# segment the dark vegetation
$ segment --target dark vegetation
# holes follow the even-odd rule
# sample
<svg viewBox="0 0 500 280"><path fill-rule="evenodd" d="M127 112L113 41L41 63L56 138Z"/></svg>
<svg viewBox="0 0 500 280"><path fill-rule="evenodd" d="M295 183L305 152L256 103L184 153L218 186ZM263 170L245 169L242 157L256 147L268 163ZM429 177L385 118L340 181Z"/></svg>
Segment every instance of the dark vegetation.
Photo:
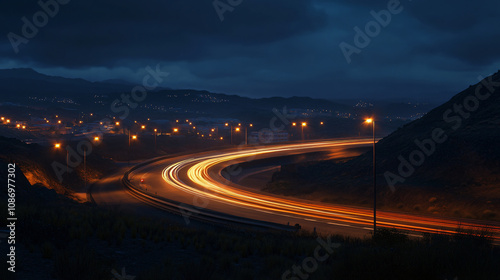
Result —
<svg viewBox="0 0 500 280"><path fill-rule="evenodd" d="M315 234L303 231L292 233L246 231L236 228L221 228L213 226L205 230L190 228L172 223L167 219L153 219L104 209L87 204L79 204L42 187L31 186L19 175L17 204L17 275L19 279L113 279L113 270L121 274L123 267L128 275L133 275L140 279L281 279L282 274L294 265L300 266L305 258L312 257L318 244ZM338 236L324 237L342 245L324 262L320 262L317 271L312 272L310 279L455 279L498 279L498 264L500 260L500 249L491 245L488 231L464 231L452 236L429 234L420 239L415 239L395 230L382 230L373 238L361 239ZM3 266L1 279L12 279ZM1 255L2 266L6 265L6 255ZM6 193L2 191L2 201L6 201ZM0 247L7 247L6 242L1 242ZM0 218L5 219L5 210Z"/></svg>

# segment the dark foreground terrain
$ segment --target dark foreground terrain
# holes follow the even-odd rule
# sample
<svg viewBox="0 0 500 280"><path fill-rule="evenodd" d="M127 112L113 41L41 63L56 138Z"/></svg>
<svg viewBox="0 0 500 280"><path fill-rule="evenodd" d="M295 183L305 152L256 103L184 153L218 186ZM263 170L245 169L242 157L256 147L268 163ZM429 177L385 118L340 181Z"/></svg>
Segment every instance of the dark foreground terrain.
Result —
<svg viewBox="0 0 500 280"><path fill-rule="evenodd" d="M43 187L30 186L26 179L19 173L17 197L16 279L134 279L181 279L423 279L498 279L498 264L500 260L500 248L491 246L487 232L465 232L452 236L428 235L418 240L395 231L385 230L374 238L362 240L339 236L317 236L313 233L301 231L291 233L252 231L235 227L223 228L211 225L195 228L173 223L169 218L153 219L101 208L88 204L79 204ZM0 279L14 279L13 274L6 271L6 254L2 254L2 268ZM7 251L7 243L1 240L2 253ZM2 201L7 201L6 193L2 191ZM6 218L3 210L2 220ZM5 180L5 173L0 176Z"/></svg>

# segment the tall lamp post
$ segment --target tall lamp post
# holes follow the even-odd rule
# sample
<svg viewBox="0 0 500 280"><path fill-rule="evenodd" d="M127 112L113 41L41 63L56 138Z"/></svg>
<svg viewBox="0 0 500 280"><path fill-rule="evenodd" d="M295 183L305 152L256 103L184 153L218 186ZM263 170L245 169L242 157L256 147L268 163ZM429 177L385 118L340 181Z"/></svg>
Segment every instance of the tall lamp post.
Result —
<svg viewBox="0 0 500 280"><path fill-rule="evenodd" d="M85 190L87 185L87 180L86 165L86 154L87 150L85 148L84 151L84 184Z"/></svg>
<svg viewBox="0 0 500 280"><path fill-rule="evenodd" d="M235 132L240 132L241 128L240 130L240 127L236 127L235 130ZM232 137L231 140L232 142ZM231 142L231 144L232 144L232 143Z"/></svg>
<svg viewBox="0 0 500 280"><path fill-rule="evenodd" d="M67 148L66 151L66 172L69 172L68 161L69 163L69 153ZM55 149L59 149L61 148L61 144L60 143L56 143L55 145L54 143L54 147Z"/></svg>
<svg viewBox="0 0 500 280"><path fill-rule="evenodd" d="M137 138L137 136L136 135L132 135L131 137L130 133L130 129L129 128L128 139L128 164L130 167L130 152L131 144L131 140L136 140Z"/></svg>
<svg viewBox="0 0 500 280"><path fill-rule="evenodd" d="M376 144L375 137L375 120L374 118L370 118L365 120L365 122L369 124L371 123L372 124L373 138L373 178L374 202L373 221L374 235L375 237L376 229L376 199L377 195L376 184L376 157L375 142Z"/></svg>
<svg viewBox="0 0 500 280"><path fill-rule="evenodd" d="M155 138L154 136L155 142L155 152L157 148L157 143L156 139L157 135L157 130L155 127L154 132L154 134Z"/></svg>
<svg viewBox="0 0 500 280"><path fill-rule="evenodd" d="M307 124L306 122L302 122L301 125L301 129L302 141L303 141L305 140L304 135L304 127L308 126L307 125Z"/></svg>

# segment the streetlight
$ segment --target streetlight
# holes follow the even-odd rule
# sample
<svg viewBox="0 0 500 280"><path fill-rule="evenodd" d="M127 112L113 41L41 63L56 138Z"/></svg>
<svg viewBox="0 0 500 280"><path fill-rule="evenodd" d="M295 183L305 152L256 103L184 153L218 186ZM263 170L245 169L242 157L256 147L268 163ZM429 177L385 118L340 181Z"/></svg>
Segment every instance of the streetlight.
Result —
<svg viewBox="0 0 500 280"><path fill-rule="evenodd" d="M87 150L85 147L84 152L84 186L86 190L87 181L86 166L86 154Z"/></svg>
<svg viewBox="0 0 500 280"><path fill-rule="evenodd" d="M376 192L377 194L376 187L376 162L375 137L375 122L374 118L369 118L364 121L368 124L372 123L373 137L373 179L374 199L374 207L373 216L374 222L373 220L374 235L375 237L376 229Z"/></svg>
<svg viewBox="0 0 500 280"><path fill-rule="evenodd" d="M301 127L302 141L306 140L304 138L304 128L305 126L306 128L307 124L306 122L302 122Z"/></svg>
<svg viewBox="0 0 500 280"><path fill-rule="evenodd" d="M96 136L95 138L94 136L94 141L96 141L96 142L100 140L100 138Z"/></svg>
<svg viewBox="0 0 500 280"><path fill-rule="evenodd" d="M130 129L129 128L128 135L128 145L129 143L128 148L128 165L130 165L130 151L131 143L131 139L134 140L135 140L137 139L137 135L132 135L131 137L130 133Z"/></svg>
<svg viewBox="0 0 500 280"><path fill-rule="evenodd" d="M68 162L69 160L69 153L67 149L66 150L66 171L69 172ZM59 143L57 143L54 145L55 149L59 149L61 148L61 144Z"/></svg>
<svg viewBox="0 0 500 280"><path fill-rule="evenodd" d="M174 128L173 131L175 133L176 133L180 130L178 128Z"/></svg>
<svg viewBox="0 0 500 280"><path fill-rule="evenodd" d="M155 139L154 137L155 141L155 150L156 152L157 142L156 138L157 136L157 130L155 127L154 132Z"/></svg>
<svg viewBox="0 0 500 280"><path fill-rule="evenodd" d="M143 125L142 124L141 129L145 129L146 127L147 126Z"/></svg>
<svg viewBox="0 0 500 280"><path fill-rule="evenodd" d="M116 122L115 124L116 126L120 126L120 122Z"/></svg>

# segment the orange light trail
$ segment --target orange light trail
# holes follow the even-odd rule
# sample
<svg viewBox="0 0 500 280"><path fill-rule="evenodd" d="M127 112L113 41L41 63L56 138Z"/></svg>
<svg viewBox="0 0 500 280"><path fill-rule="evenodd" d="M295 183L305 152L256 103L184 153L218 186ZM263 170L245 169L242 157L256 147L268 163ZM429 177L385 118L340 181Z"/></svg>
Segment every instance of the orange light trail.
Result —
<svg viewBox="0 0 500 280"><path fill-rule="evenodd" d="M282 152L301 153L316 149L328 149L338 147L368 145L372 144L373 139L346 139L342 140L280 145L228 152L183 160L168 166L162 171L162 177L170 185L184 192L230 205L265 213L289 217L300 218L325 223L350 227L352 225L342 225L335 222L346 222L365 227L373 225L373 210L356 207L329 205L279 197L261 193L244 190L224 178L221 173L224 168L239 162L244 162L245 158L269 155ZM377 224L387 227L420 232L438 232L448 234L455 233L459 223L463 229L477 229L485 225L469 222L461 222L452 219L428 217L406 214L402 214L383 211L377 211L378 215ZM495 234L494 239L499 240L500 225L494 223L488 227ZM180 179L181 173L186 174L190 182L186 183Z"/></svg>

